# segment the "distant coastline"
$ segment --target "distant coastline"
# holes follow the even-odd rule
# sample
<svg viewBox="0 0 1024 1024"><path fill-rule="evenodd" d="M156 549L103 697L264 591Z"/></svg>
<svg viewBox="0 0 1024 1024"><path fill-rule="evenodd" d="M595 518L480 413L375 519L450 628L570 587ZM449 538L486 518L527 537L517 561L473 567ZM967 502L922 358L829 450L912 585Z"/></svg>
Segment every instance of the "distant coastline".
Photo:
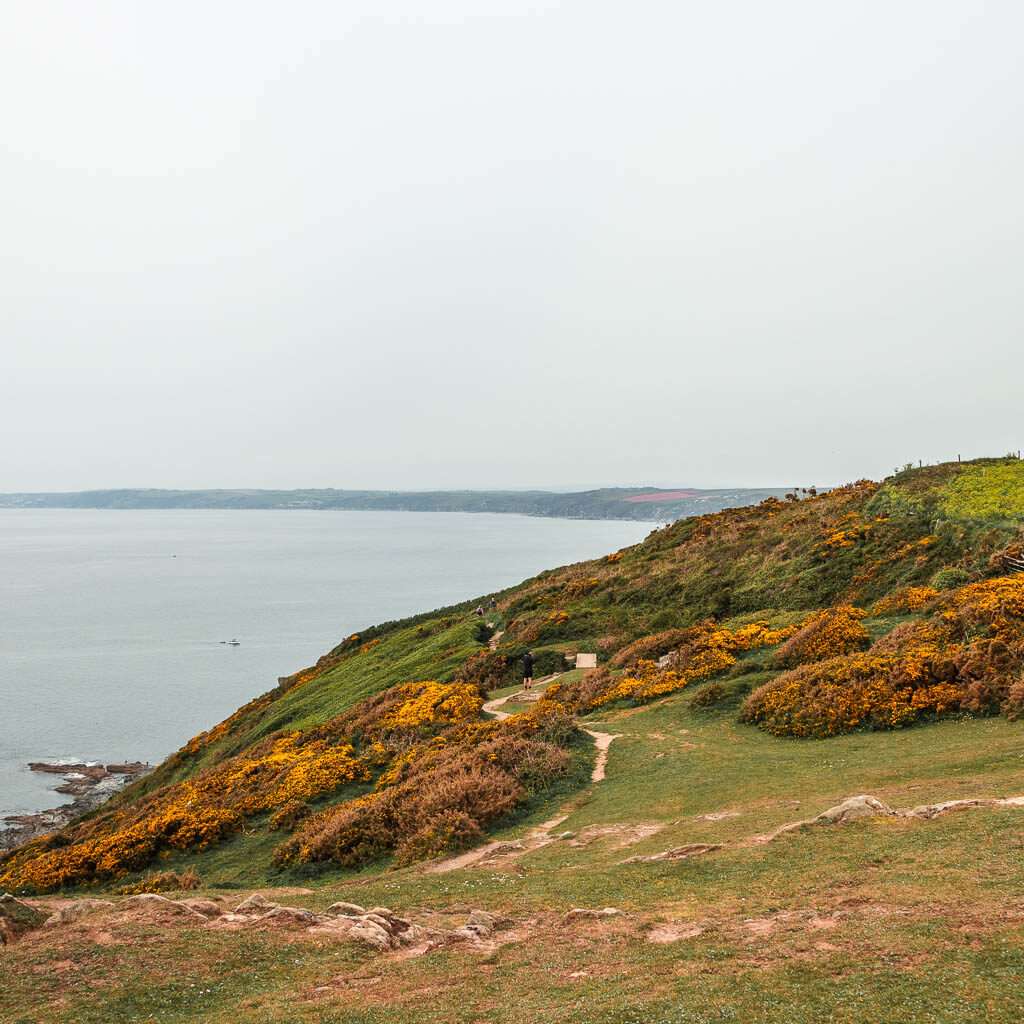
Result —
<svg viewBox="0 0 1024 1024"><path fill-rule="evenodd" d="M72 492L28 492L0 494L0 509L49 508L78 509L238 509L449 512L498 513L560 518L649 521L664 521L755 504L769 497L782 497L788 488L685 488L667 489L639 488L608 488L568 493L539 491L381 491L318 489L280 490L217 489L203 490L125 489Z"/></svg>

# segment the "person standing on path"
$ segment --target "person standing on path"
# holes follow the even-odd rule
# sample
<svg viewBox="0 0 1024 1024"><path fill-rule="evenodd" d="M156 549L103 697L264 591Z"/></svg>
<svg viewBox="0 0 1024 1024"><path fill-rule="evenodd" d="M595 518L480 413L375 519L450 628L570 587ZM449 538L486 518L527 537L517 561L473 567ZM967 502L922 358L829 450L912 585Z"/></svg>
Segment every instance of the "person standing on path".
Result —
<svg viewBox="0 0 1024 1024"><path fill-rule="evenodd" d="M534 659L532 654L529 650L523 655L524 685L524 689L529 690L532 688L533 676L533 669Z"/></svg>

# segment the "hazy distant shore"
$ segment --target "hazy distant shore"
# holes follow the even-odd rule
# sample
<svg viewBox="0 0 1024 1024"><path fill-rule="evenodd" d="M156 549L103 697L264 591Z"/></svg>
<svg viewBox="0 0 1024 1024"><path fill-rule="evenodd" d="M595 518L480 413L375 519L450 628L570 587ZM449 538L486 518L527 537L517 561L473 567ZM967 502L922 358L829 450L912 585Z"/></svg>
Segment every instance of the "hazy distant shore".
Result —
<svg viewBox="0 0 1024 1024"><path fill-rule="evenodd" d="M577 519L603 519L659 522L753 504L771 496L782 497L788 488L722 488L718 489L606 488L572 493L541 491L375 491L320 489L278 490L219 489L203 490L127 489L74 492L27 492L0 494L0 508L129 509L240 509L447 512L479 512Z"/></svg>

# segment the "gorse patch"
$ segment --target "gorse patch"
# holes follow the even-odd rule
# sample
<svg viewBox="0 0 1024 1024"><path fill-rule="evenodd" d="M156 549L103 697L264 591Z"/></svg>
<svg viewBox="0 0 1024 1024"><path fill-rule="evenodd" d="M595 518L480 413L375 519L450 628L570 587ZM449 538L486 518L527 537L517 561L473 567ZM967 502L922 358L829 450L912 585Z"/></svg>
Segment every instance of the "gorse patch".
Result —
<svg viewBox="0 0 1024 1024"><path fill-rule="evenodd" d="M663 668L651 660L642 658L620 678L608 673L588 675L575 684L553 683L541 699L541 707L547 702L562 704L580 715L612 702L626 699L638 705L682 689L696 681L706 679L734 665L737 652L776 644L797 632L797 625L774 630L768 621L758 621L733 630L710 623L689 629L659 635L659 645L667 644L669 636L679 647ZM644 645L635 643L628 649L630 658Z"/></svg>
<svg viewBox="0 0 1024 1024"><path fill-rule="evenodd" d="M486 827L556 781L568 770L569 755L561 745L576 732L563 708L548 705L500 722L474 723L444 732L404 752L381 778L374 792L325 811L309 820L274 855L274 863L282 867L291 863L331 861L342 867L357 867L394 852L397 865L459 849L478 841Z"/></svg>
<svg viewBox="0 0 1024 1024"><path fill-rule="evenodd" d="M247 817L298 800L306 800L332 792L348 783L370 780L372 759L358 756L351 744L325 730L320 734L284 733L189 780L159 790L141 803L119 811L111 811L65 832L58 846L50 838L27 844L0 862L0 885L49 890L96 879L115 878L147 866L163 851L200 851L241 829Z"/></svg>
<svg viewBox="0 0 1024 1024"><path fill-rule="evenodd" d="M383 718L383 728L391 730L408 730L440 721L455 722L477 717L482 707L482 699L476 687L465 683L455 683L445 686L432 681L415 683L399 688L398 693L404 700Z"/></svg>
<svg viewBox="0 0 1024 1024"><path fill-rule="evenodd" d="M904 588L875 603L871 610L871 614L876 616L905 611L913 611L922 607L937 596L937 591L930 586Z"/></svg>
<svg viewBox="0 0 1024 1024"><path fill-rule="evenodd" d="M774 656L774 663L781 666L792 666L818 661L857 650L868 645L871 640L861 621L867 614L864 610L848 605L820 610L813 614L785 641Z"/></svg>
<svg viewBox="0 0 1024 1024"><path fill-rule="evenodd" d="M973 584L948 594L931 618L901 625L862 654L847 654L786 672L750 695L742 707L741 718L779 736L825 737L862 728L901 728L924 717L961 711L1017 717L1024 708L1024 577L1014 576Z"/></svg>
<svg viewBox="0 0 1024 1024"><path fill-rule="evenodd" d="M66 833L62 845L45 839L26 846L0 862L0 885L45 891L96 879L116 878L149 865L163 850L200 851L241 829L248 817L277 808L272 828L298 828L296 840L287 842L275 862L327 859L323 843L310 843L308 836L323 834L327 820L359 820L365 823L349 845L335 841L329 857L346 867L394 850L407 860L411 850L433 850L437 843L424 843L422 833L438 824L432 819L456 811L468 816L461 829L440 830L454 843L497 819L538 788L548 785L564 771L568 755L536 736L557 735L566 742L573 730L549 711L519 718L511 726L477 722L482 704L478 689L465 682L442 684L429 680L394 688L315 730L276 735L239 757L232 758L190 780L161 789L131 811L110 813ZM345 802L339 808L310 817L305 802L329 795L349 784L369 782L379 774L375 792Z"/></svg>

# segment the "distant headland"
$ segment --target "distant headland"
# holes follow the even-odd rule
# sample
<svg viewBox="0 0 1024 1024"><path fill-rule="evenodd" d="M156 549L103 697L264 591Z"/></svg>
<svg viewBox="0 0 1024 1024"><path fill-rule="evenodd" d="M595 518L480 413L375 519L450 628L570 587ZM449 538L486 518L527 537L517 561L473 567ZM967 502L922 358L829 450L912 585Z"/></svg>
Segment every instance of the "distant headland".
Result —
<svg viewBox="0 0 1024 1024"><path fill-rule="evenodd" d="M0 508L129 509L239 509L454 512L482 512L579 519L606 519L652 521L666 521L754 504L770 497L782 497L789 488L686 488L666 489L638 487L634 488L605 488L578 492L457 490L445 491L380 491L324 489L273 490L241 489L183 490L151 489L122 489L69 492L0 494Z"/></svg>

